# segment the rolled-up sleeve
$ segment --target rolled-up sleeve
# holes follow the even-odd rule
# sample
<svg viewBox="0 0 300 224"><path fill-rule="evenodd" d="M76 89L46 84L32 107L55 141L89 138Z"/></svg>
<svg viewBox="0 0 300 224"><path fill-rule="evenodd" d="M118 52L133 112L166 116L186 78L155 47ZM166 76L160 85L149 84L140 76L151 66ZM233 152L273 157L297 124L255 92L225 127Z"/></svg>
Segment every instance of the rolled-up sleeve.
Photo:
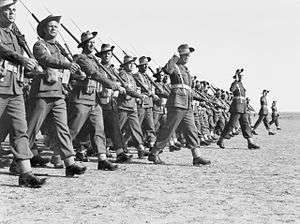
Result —
<svg viewBox="0 0 300 224"><path fill-rule="evenodd" d="M105 71L100 68L95 67L92 63L89 58L85 57L79 55L76 59L76 63L81 67L81 70L87 74L87 76L96 81L101 83L105 88L108 88L113 90L117 90L118 88L117 84L109 79L105 76Z"/></svg>
<svg viewBox="0 0 300 224"><path fill-rule="evenodd" d="M33 53L36 59L39 63L40 65L44 67L48 67L56 69L69 69L71 65L71 63L60 59L52 55L46 47L45 44L39 41L35 43L33 49Z"/></svg>

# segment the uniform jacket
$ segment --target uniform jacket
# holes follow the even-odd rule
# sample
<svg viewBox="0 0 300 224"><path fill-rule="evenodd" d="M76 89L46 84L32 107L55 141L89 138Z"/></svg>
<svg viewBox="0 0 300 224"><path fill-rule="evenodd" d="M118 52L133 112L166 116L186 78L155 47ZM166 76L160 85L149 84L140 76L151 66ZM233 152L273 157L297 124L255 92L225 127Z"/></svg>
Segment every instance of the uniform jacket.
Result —
<svg viewBox="0 0 300 224"><path fill-rule="evenodd" d="M233 113L246 113L247 107L245 96L246 89L244 87L241 81L234 81L231 86L230 89L230 90L233 94L234 97L233 98L230 108L230 112Z"/></svg>
<svg viewBox="0 0 300 224"><path fill-rule="evenodd" d="M98 60L93 54L79 54L74 58L76 63L80 65L82 71L86 74L87 78L84 80L78 80L74 86L72 91L70 95L70 102L83 104L88 105L97 105L97 94L100 89L100 83L103 87L115 90L117 89L116 83L108 79L105 73L99 65L100 62Z"/></svg>
<svg viewBox="0 0 300 224"><path fill-rule="evenodd" d="M23 70L22 66L24 59L22 55L23 51L21 47L18 43L17 37L15 35L12 30L8 28L0 27L0 85L0 94L15 95L23 95L22 86L22 74Z"/></svg>
<svg viewBox="0 0 300 224"><path fill-rule="evenodd" d="M260 107L259 115L267 115L268 113L267 101L266 96L262 96L260 99L261 109Z"/></svg>
<svg viewBox="0 0 300 224"><path fill-rule="evenodd" d="M160 88L161 86L160 90L156 89L155 88L155 93L159 98L159 100L155 100L153 103L153 111L160 114L165 114L166 112L166 108L165 108L167 100L167 99L169 96L169 92L170 90L166 87L168 86L162 86L165 85L161 82L156 82L156 83Z"/></svg>
<svg viewBox="0 0 300 224"><path fill-rule="evenodd" d="M36 97L49 98L47 97L56 98L64 98L65 96L63 92L62 77L57 78L57 81L53 82L46 81L51 76L57 76L62 73L70 67L70 62L67 62L65 58L62 54L58 46L58 42L54 40L38 40L34 45L33 49L33 53L36 59L42 67L46 73L46 75L42 75L35 77L32 84L31 93L30 92L31 97Z"/></svg>
<svg viewBox="0 0 300 224"><path fill-rule="evenodd" d="M132 74L129 73L124 70L121 70L119 74L121 78L127 86L126 89L126 94L119 94L117 101L118 103L118 108L122 110L133 111L137 110L137 107L136 98L142 98L142 96L139 92L138 94L138 90L135 79L134 79Z"/></svg>
<svg viewBox="0 0 300 224"><path fill-rule="evenodd" d="M111 89L104 87L103 87L101 92L100 95L100 103L102 106L103 110L113 110L117 109L117 97L119 93L118 91L114 91ZM113 64L101 64L109 71L110 71L111 76L107 76L107 74L105 74L107 78L115 82L118 82L116 75L118 75L118 73Z"/></svg>
<svg viewBox="0 0 300 224"><path fill-rule="evenodd" d="M168 61L164 68L164 71L168 74L169 74L171 82L171 85L184 84L190 87L192 86L192 78L190 73L188 69L185 65L180 64L173 59L175 58L173 58ZM171 88L171 90L166 106L169 107L173 107L185 109L191 109L193 97L192 91L185 88L175 87L177 88Z"/></svg>
<svg viewBox="0 0 300 224"><path fill-rule="evenodd" d="M152 93L154 88L153 86L146 76L148 74L144 74L140 72L137 73L133 75L133 76L136 81L137 86L141 88L141 93L147 95L143 102L138 102L138 109L139 107L144 108L153 108L153 100L152 96L149 96L149 92ZM145 90L142 86L143 85L148 91Z"/></svg>
<svg viewBox="0 0 300 224"><path fill-rule="evenodd" d="M272 105L271 110L272 108L272 116L279 116L277 108L275 105Z"/></svg>

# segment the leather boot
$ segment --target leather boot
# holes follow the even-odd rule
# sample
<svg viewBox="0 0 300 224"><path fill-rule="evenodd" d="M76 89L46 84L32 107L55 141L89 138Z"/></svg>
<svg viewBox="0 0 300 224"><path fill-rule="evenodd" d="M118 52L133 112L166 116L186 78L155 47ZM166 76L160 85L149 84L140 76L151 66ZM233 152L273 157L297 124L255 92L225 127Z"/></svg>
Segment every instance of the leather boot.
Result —
<svg viewBox="0 0 300 224"><path fill-rule="evenodd" d="M34 156L34 157L30 159L31 167L44 167L48 162L49 164L50 160L49 158L44 158L39 155L38 155Z"/></svg>
<svg viewBox="0 0 300 224"><path fill-rule="evenodd" d="M39 178L35 176L32 172L28 172L30 173L25 173L20 175L19 178L19 186L24 187L35 188L39 188L46 183L46 178Z"/></svg>
<svg viewBox="0 0 300 224"><path fill-rule="evenodd" d="M149 153L148 157L148 161L150 161L154 163L155 164L161 164L162 165L166 163L160 159L162 158L159 157L159 155L154 155L156 154Z"/></svg>
<svg viewBox="0 0 300 224"><path fill-rule="evenodd" d="M102 170L113 171L118 169L118 167L119 166L115 165L109 161L107 160L101 160L99 161L98 162L98 170Z"/></svg>
<svg viewBox="0 0 300 224"><path fill-rule="evenodd" d="M76 174L79 175L84 174L87 168L86 166L81 166L78 164L75 163L70 166L66 167L66 176L68 177L72 177Z"/></svg>
<svg viewBox="0 0 300 224"><path fill-rule="evenodd" d="M193 165L196 166L207 165L211 164L211 161L204 159L200 157L195 157L197 158L193 158Z"/></svg>
<svg viewBox="0 0 300 224"><path fill-rule="evenodd" d="M130 155L129 156L125 153L123 152L118 155L117 156L116 161L114 162L119 163L123 163L130 162L132 157L134 156Z"/></svg>

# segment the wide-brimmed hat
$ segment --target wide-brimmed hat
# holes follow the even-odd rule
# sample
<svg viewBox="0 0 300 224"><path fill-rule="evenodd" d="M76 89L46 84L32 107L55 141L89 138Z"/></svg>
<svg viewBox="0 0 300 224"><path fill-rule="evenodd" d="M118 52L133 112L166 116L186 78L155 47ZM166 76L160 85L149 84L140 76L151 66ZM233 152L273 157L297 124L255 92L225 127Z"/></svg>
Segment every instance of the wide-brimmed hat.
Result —
<svg viewBox="0 0 300 224"><path fill-rule="evenodd" d="M94 39L96 37L97 33L98 32L94 32L86 31L87 32L83 32L81 36L81 43L79 43L77 47L79 48L83 47L83 45L92 39Z"/></svg>
<svg viewBox="0 0 300 224"><path fill-rule="evenodd" d="M19 0L0 0L0 8L2 8L6 6L9 6L14 4Z"/></svg>
<svg viewBox="0 0 300 224"><path fill-rule="evenodd" d="M183 44L178 47L178 51L180 55L189 54L195 51L196 50L192 47L191 47L187 44Z"/></svg>
<svg viewBox="0 0 300 224"><path fill-rule="evenodd" d="M129 55L125 55L124 57L123 64L121 65L125 65L129 63L134 62L136 61L137 57L133 57Z"/></svg>
<svg viewBox="0 0 300 224"><path fill-rule="evenodd" d="M271 91L264 89L262 93L262 94L266 92L267 93L269 93Z"/></svg>
<svg viewBox="0 0 300 224"><path fill-rule="evenodd" d="M104 53L109 51L113 51L115 47L116 46L113 46L109 44L102 44L101 47L101 51L96 53L95 55L98 57L99 57Z"/></svg>
<svg viewBox="0 0 300 224"><path fill-rule="evenodd" d="M40 37L44 39L45 33L44 34L44 29L50 21L55 21L59 23L60 23L61 17L62 16L56 16L50 15L41 21L40 22L37 27L37 32Z"/></svg>
<svg viewBox="0 0 300 224"><path fill-rule="evenodd" d="M149 57L143 56L139 58L139 64L136 66L141 66L147 64L151 61L151 58Z"/></svg>
<svg viewBox="0 0 300 224"><path fill-rule="evenodd" d="M244 71L243 67L242 69L237 69L234 76L232 77L235 79L237 75L242 75L243 70Z"/></svg>

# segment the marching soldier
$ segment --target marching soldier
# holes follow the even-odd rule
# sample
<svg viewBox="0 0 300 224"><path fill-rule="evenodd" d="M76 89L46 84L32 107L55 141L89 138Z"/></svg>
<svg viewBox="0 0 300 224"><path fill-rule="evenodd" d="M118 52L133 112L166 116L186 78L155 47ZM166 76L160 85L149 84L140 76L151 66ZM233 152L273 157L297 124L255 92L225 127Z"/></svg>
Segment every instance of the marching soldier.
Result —
<svg viewBox="0 0 300 224"><path fill-rule="evenodd" d="M171 91L167 103L167 120L164 126L160 130L157 136L157 140L154 147L151 150L148 159L156 164L164 164L164 162L160 159L159 154L165 147L176 130L180 125L184 132L184 136L187 142L187 147L191 149L193 158L193 165L197 166L209 164L211 162L200 157L199 146L200 142L195 124L192 106L193 95L191 87L192 85L192 77L186 65L191 54L195 49L185 44L178 46L179 57L175 55L168 62L164 69L167 74L169 74L171 81Z"/></svg>
<svg viewBox="0 0 300 224"><path fill-rule="evenodd" d="M45 178L41 179L37 178L32 172L30 161L32 154L29 147L28 137L26 133L27 127L22 86L24 68L29 71L35 71L38 65L36 60L24 57L23 54L23 50L15 33L13 28L16 16L16 5L17 0L0 0L0 60L1 64L0 71L0 124L1 134L0 139L3 140L8 133L5 129L9 129L12 148L11 149L14 156L14 160L18 167L20 172L19 181L19 185L28 187L37 188L42 186L45 182Z"/></svg>
<svg viewBox="0 0 300 224"><path fill-rule="evenodd" d="M71 73L74 74L80 70L80 66L73 62L66 62L65 55L62 46L55 40L58 33L58 28L61 17L59 16L49 16L38 24L37 31L41 39L34 44L33 53L35 57L46 73L47 74L36 77L33 81L30 95L33 100L34 98L34 106L30 115L28 125L28 129L27 133L29 137L30 145L32 148L36 136L48 114L52 114L51 119L55 127L56 135L56 141L58 141L60 155L66 166L66 176L72 177L76 174L82 174L86 171L86 167L75 163L74 158L74 152L70 134L67 122L67 114L63 83L69 83L66 79ZM39 155L37 150L32 150L34 156L30 163L35 164L44 164L43 160Z"/></svg>
<svg viewBox="0 0 300 224"><path fill-rule="evenodd" d="M159 100L158 96L157 95L156 96L154 91L155 91L153 86L148 78L148 76L146 73L148 68L148 64L151 60L151 58L149 57L143 56L139 58L139 64L137 64L138 69L138 73L134 74L133 76L137 82L137 86L141 88L141 93L145 95L146 96L144 100L138 102L138 110L139 122L142 128L142 130L146 130L145 131L147 142L150 148L153 147L156 140L155 127L153 119L153 100Z"/></svg>
<svg viewBox="0 0 300 224"><path fill-rule="evenodd" d="M74 139L87 121L90 125L91 141L98 154L98 170L116 170L118 166L113 164L106 158L106 139L104 131L102 108L97 101L97 92L99 92L99 84L102 84L106 88L113 90L113 91L118 90L124 94L125 89L116 82L108 79L101 68L100 63L93 53L95 48L95 43L94 39L98 32L92 32L87 31L82 34L81 39L81 43L77 46L83 49L81 54L77 55L75 60L80 66L82 70L88 76L82 81L78 80L74 87L70 97L70 104L69 126L72 139Z"/></svg>
<svg viewBox="0 0 300 224"><path fill-rule="evenodd" d="M143 101L146 96L143 94L138 93L135 79L133 77L134 63L137 58L129 56L130 55L125 55L121 70L119 74L121 79L123 80L126 86L126 94L119 94L118 99L118 105L120 125L122 133L129 130L138 151L138 158L142 159L142 158L148 154L145 150L143 142L143 136L141 126L138 117L137 104L136 99Z"/></svg>
<svg viewBox="0 0 300 224"><path fill-rule="evenodd" d="M244 87L242 83L242 75L243 69L240 70L238 69L233 77L235 80L232 84L230 88L230 90L233 94L233 98L230 109L230 113L231 113L229 121L226 125L217 143L217 144L221 148L225 148L224 143L224 139L229 139L230 137L230 133L236 124L239 122L239 123L241 127L244 138L246 138L248 142L248 149L259 149L259 146L255 145L252 140L252 136L251 129L247 115L246 111L247 107L245 93L246 93L246 89Z"/></svg>
<svg viewBox="0 0 300 224"><path fill-rule="evenodd" d="M263 90L262 95L260 99L261 108L259 112L259 116L253 128L252 133L255 135L257 135L256 131L255 131L258 127L263 120L263 122L265 127L268 132L269 135L276 135L270 129L270 127L268 117L268 112L267 101L266 97L269 92L268 90Z"/></svg>
<svg viewBox="0 0 300 224"><path fill-rule="evenodd" d="M271 108L272 112L272 119L269 124L271 126L274 122L275 124L275 125L277 129L277 130L281 130L281 128L279 126L279 120L278 122L279 115L276 104L276 101L273 101L272 104Z"/></svg>

